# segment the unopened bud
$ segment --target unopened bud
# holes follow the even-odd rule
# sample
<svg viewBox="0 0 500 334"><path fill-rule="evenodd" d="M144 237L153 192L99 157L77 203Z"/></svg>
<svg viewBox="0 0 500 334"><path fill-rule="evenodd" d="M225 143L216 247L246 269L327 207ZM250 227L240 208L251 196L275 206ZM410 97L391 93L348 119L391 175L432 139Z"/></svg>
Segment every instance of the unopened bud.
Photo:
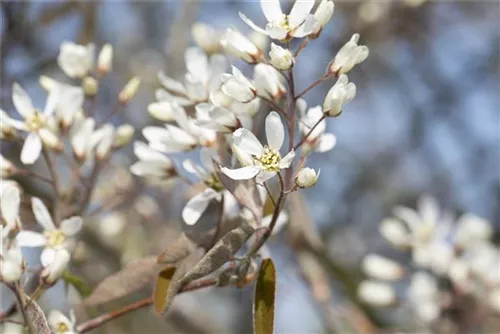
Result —
<svg viewBox="0 0 500 334"><path fill-rule="evenodd" d="M361 300L372 305L379 306L390 306L396 303L397 300L396 295L392 287L385 283L374 281L365 281L360 284L358 291L358 295Z"/></svg>
<svg viewBox="0 0 500 334"><path fill-rule="evenodd" d="M134 129L132 125L128 124L123 124L116 129L114 138L113 143L113 148L116 149L123 147L127 145L128 145L132 138L134 133Z"/></svg>
<svg viewBox="0 0 500 334"><path fill-rule="evenodd" d="M221 48L220 41L221 33L219 32L209 25L202 23L195 23L192 27L191 31L193 39L198 46L203 49L204 53L211 54L218 52Z"/></svg>
<svg viewBox="0 0 500 334"><path fill-rule="evenodd" d="M90 76L86 76L83 80L82 83L82 87L84 91L85 95L89 96L93 96L97 93L99 85L98 81L94 78Z"/></svg>
<svg viewBox="0 0 500 334"><path fill-rule="evenodd" d="M110 72L112 68L113 48L111 44L105 44L102 48L99 54L98 59L97 69L100 73L104 75Z"/></svg>
<svg viewBox="0 0 500 334"><path fill-rule="evenodd" d="M100 129L95 132L96 137L98 138L96 146L96 158L99 160L104 160L109 154L111 150L113 142L114 136L114 131L115 133L114 127L110 124L106 124Z"/></svg>
<svg viewBox="0 0 500 334"><path fill-rule="evenodd" d="M294 59L293 55L291 51L273 43L271 43L271 49L269 53L270 61L271 65L277 69L283 71L290 69L294 63Z"/></svg>
<svg viewBox="0 0 500 334"><path fill-rule="evenodd" d="M369 48L363 45L358 45L359 38L359 34L354 34L348 42L340 49L330 65L329 70L330 73L340 74L344 74L348 72L356 65L362 62L367 58L369 54Z"/></svg>
<svg viewBox="0 0 500 334"><path fill-rule="evenodd" d="M55 80L47 76L43 75L39 77L39 83L42 88L48 92L50 92L55 86L56 88L57 83Z"/></svg>
<svg viewBox="0 0 500 334"><path fill-rule="evenodd" d="M0 260L0 279L5 282L12 283L18 281L21 277L24 270L24 261L20 249L16 247L13 247L5 252Z"/></svg>
<svg viewBox="0 0 500 334"><path fill-rule="evenodd" d="M139 77L135 76L136 77L132 77L124 87L120 93L119 95L119 99L120 103L128 103L135 95L140 85L141 81Z"/></svg>
<svg viewBox="0 0 500 334"><path fill-rule="evenodd" d="M295 178L295 184L300 188L307 188L315 185L319 176L320 173L316 174L315 170L311 168L307 167L300 170Z"/></svg>
<svg viewBox="0 0 500 334"><path fill-rule="evenodd" d="M40 275L41 283L45 285L51 286L61 277L63 273L66 269L69 263L71 257L69 252L65 249L61 249L56 252L53 262L44 268Z"/></svg>
<svg viewBox="0 0 500 334"><path fill-rule="evenodd" d="M362 269L364 273L373 278L385 280L397 280L401 278L404 274L404 270L400 264L394 261L379 255L375 254L368 254L363 260L362 265Z"/></svg>

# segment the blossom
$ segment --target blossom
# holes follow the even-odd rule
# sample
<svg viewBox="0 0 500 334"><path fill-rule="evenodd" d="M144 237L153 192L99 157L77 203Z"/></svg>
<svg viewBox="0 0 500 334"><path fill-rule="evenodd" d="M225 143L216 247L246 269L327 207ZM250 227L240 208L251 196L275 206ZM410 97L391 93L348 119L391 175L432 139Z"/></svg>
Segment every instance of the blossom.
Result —
<svg viewBox="0 0 500 334"><path fill-rule="evenodd" d="M221 33L209 25L201 22L196 22L191 29L191 34L195 42L204 52L208 54L212 54L218 52L220 48Z"/></svg>
<svg viewBox="0 0 500 334"><path fill-rule="evenodd" d="M262 53L260 49L250 40L239 32L233 28L227 28L220 41L221 45L224 49L224 51L247 62L251 64L256 63L262 57Z"/></svg>
<svg viewBox="0 0 500 334"><path fill-rule="evenodd" d="M439 297L439 292L436 278L429 274L424 272L415 272L412 276L409 288L407 292L409 301L415 310L420 319L426 322L430 322L437 318L440 312Z"/></svg>
<svg viewBox="0 0 500 334"><path fill-rule="evenodd" d="M18 246L14 245L9 248L5 249L2 247L0 255L0 279L5 282L12 283L18 281L21 277L24 270L24 260L21 252Z"/></svg>
<svg viewBox="0 0 500 334"><path fill-rule="evenodd" d="M229 177L235 180L251 179L256 176L258 184L264 182L272 178L282 169L286 169L292 164L295 154L293 150L282 158L279 151L284 141L284 128L279 115L273 111L266 118L265 127L268 146L263 146L251 131L241 128L235 131L232 136L233 150L237 150L242 159L247 165L237 169L230 169L222 166L221 171Z"/></svg>
<svg viewBox="0 0 500 334"><path fill-rule="evenodd" d="M369 254L362 260L362 269L364 273L373 278L384 280L397 280L401 278L404 274L404 270L399 263L379 255L375 254Z"/></svg>
<svg viewBox="0 0 500 334"><path fill-rule="evenodd" d="M48 322L51 328L55 334L75 334L77 333L75 329L76 320L75 313L71 309L69 318L67 317L61 312L57 310L52 310L48 316Z"/></svg>
<svg viewBox="0 0 500 334"><path fill-rule="evenodd" d="M294 59L293 55L291 51L273 43L271 43L271 49L269 53L270 60L270 64L277 69L282 71L289 70L294 64Z"/></svg>
<svg viewBox="0 0 500 334"><path fill-rule="evenodd" d="M12 98L14 105L19 114L24 118L24 123L19 122L11 123L19 130L25 131L29 133L24 143L21 153L21 161L25 164L32 164L37 160L41 153L43 144L53 149L62 149L62 144L60 140L48 127L47 120L53 114L60 99L60 90L54 90L49 93L43 113L33 107L32 100L23 88L18 84L14 82Z"/></svg>
<svg viewBox="0 0 500 334"><path fill-rule="evenodd" d="M361 300L365 302L373 305L382 306L389 306L394 304L397 300L395 292L391 286L385 283L377 281L372 280L368 280L361 283L358 289L358 295Z"/></svg>
<svg viewBox="0 0 500 334"><path fill-rule="evenodd" d="M257 90L253 83L243 75L241 71L236 67L232 65L232 74L225 73L221 75L221 79L223 83L221 88L224 93L231 97L240 102L245 103L249 102L255 98L257 94Z"/></svg>
<svg viewBox="0 0 500 334"><path fill-rule="evenodd" d="M53 220L47 208L39 198L32 197L32 209L37 222L41 225L44 230L43 233L40 233L26 230L22 230L17 234L16 239L20 247L44 247L41 256L41 264L45 267L52 263L55 258L57 250L70 248L74 246L74 242L73 238L81 229L83 222L81 217L74 216L62 221L59 228L55 227Z"/></svg>
<svg viewBox="0 0 500 334"><path fill-rule="evenodd" d="M455 230L453 234L454 238L454 243L458 246L462 248L467 248L471 246L476 243L484 241L490 239L493 233L492 228L489 222L482 218L470 213L466 213L461 216L457 221Z"/></svg>
<svg viewBox="0 0 500 334"><path fill-rule="evenodd" d="M197 118L196 123L201 126L208 128L213 129L220 132L227 132L231 133L242 126L240 122L234 113L227 109L221 106L216 106L209 103L201 103L196 106L196 116Z"/></svg>
<svg viewBox="0 0 500 334"><path fill-rule="evenodd" d="M256 64L254 71L254 77L255 87L259 96L263 97L270 100L278 100L282 98L286 93L285 82L284 77L273 67L269 65L265 64Z"/></svg>
<svg viewBox="0 0 500 334"><path fill-rule="evenodd" d="M140 77L134 76L127 83L123 88L119 94L118 99L121 103L127 103L134 97L138 90L141 83Z"/></svg>
<svg viewBox="0 0 500 334"><path fill-rule="evenodd" d="M297 106L302 115L299 122L299 129L303 139L305 138L301 146L303 155L307 154L312 151L319 152L326 152L331 150L336 144L336 136L332 133L325 133L326 129L326 120L324 119L324 114L321 106L316 106L309 109L305 112L307 107L304 100L297 101Z"/></svg>
<svg viewBox="0 0 500 334"><path fill-rule="evenodd" d="M264 29L258 26L241 12L239 14L242 20L253 29L261 33L265 34L274 39L281 40L285 40L292 37L301 38L306 36L313 32L316 20L310 12L314 4L314 0L304 1L296 1L293 6L289 14L287 15L282 12L279 0L261 0L260 2L261 8L268 22Z"/></svg>
<svg viewBox="0 0 500 334"><path fill-rule="evenodd" d="M323 110L326 115L334 117L338 116L342 111L343 106L354 98L356 94L356 87L354 83L348 81L348 77L344 74L339 76L337 81L327 94L323 103Z"/></svg>
<svg viewBox="0 0 500 334"><path fill-rule="evenodd" d="M356 65L362 62L367 58L369 54L369 50L367 46L357 44L359 39L359 34L354 34L351 38L338 52L328 70L332 73L340 74L344 74L348 72Z"/></svg>
<svg viewBox="0 0 500 334"><path fill-rule="evenodd" d="M305 168L300 169L295 178L295 184L300 188L306 188L314 186L316 183L320 173L316 173L314 169L307 167Z"/></svg>
<svg viewBox="0 0 500 334"><path fill-rule="evenodd" d="M227 60L223 55L215 54L209 58L200 48L194 47L186 49L184 57L187 71L184 77L184 83L167 76L163 73L159 73L159 79L165 89L157 90L156 97L159 102L167 101L176 103L181 106L189 106L201 102L206 102L211 91L218 89L220 86L220 75L225 72L227 65Z"/></svg>
<svg viewBox="0 0 500 334"><path fill-rule="evenodd" d="M111 151L114 139L115 129L113 125L109 124L105 124L100 128L95 131L92 135L90 139L91 143L91 147L95 147L95 155L97 159L102 160L107 158Z"/></svg>
<svg viewBox="0 0 500 334"><path fill-rule="evenodd" d="M81 45L70 42L63 42L60 47L60 52L57 60L58 64L65 74L72 78L82 78L87 75L94 65L94 56L95 48L94 44Z"/></svg>
<svg viewBox="0 0 500 334"><path fill-rule="evenodd" d="M168 178L174 176L176 173L175 167L172 160L165 155L150 147L146 144L142 142L136 141L134 144L134 152L139 160L129 168L133 175L151 177Z"/></svg>
<svg viewBox="0 0 500 334"><path fill-rule="evenodd" d="M313 33L309 36L313 38L317 38L322 30L330 20L333 15L334 11L334 2L327 0L322 0L318 6L314 14L314 17L316 21L313 29Z"/></svg>
<svg viewBox="0 0 500 334"><path fill-rule="evenodd" d="M82 161L89 158L93 148L91 140L89 140L94 132L95 122L93 118L90 117L83 120L75 125L75 129L72 133L71 138L71 144L74 156L77 160Z"/></svg>
<svg viewBox="0 0 500 334"><path fill-rule="evenodd" d="M58 249L55 253L53 261L46 266L41 273L40 277L46 285L53 285L61 276L66 269L70 261L71 257L70 253L66 249Z"/></svg>
<svg viewBox="0 0 500 334"><path fill-rule="evenodd" d="M20 223L19 219L20 201L20 192L19 188L15 185L11 184L7 184L2 190L0 199L0 203L1 215L2 219L5 223L4 229L2 232L7 234L11 231L19 228Z"/></svg>
<svg viewBox="0 0 500 334"><path fill-rule="evenodd" d="M105 44L102 48L98 56L97 65L97 70L102 74L106 74L110 72L112 68L113 48L111 44Z"/></svg>

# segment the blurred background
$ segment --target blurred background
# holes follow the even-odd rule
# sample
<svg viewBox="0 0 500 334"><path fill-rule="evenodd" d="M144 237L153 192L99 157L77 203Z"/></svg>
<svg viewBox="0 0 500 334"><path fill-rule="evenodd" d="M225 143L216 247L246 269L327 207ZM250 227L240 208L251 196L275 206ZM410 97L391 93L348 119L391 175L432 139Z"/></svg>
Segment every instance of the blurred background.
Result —
<svg viewBox="0 0 500 334"><path fill-rule="evenodd" d="M299 56L295 70L299 91L321 76L332 57L353 33L361 33L360 43L370 47L370 57L348 75L358 88L357 95L340 117L328 120L328 129L337 135L337 146L330 153L310 155L309 166L321 169L321 182L302 193L309 208L302 212L316 226L325 245L332 275L328 278L336 300L349 299L345 286L360 280L359 263L367 252L391 253L378 231L379 222L397 205L413 207L422 193L434 194L442 206L457 213L472 212L491 221L497 232L500 227L500 6L498 1L427 2L423 1L379 2L336 1L334 16L319 39L311 42ZM183 55L185 47L193 45L189 27L200 20L222 30L231 25L246 33L250 30L236 15L240 10L260 24L265 22L257 1L182 1L148 2L104 1L2 2L0 21L1 47L1 107L12 115L11 89L13 82L18 82L27 89L38 106L43 106L46 95L37 82L41 73L68 82L55 61L62 41L93 42L99 47L108 42L114 46L113 75L105 79L98 97L97 118L112 109L117 94L131 76L139 75L144 82L137 96L112 122L133 124L137 129L155 123L145 109L154 99L154 91L159 85L156 74L161 70L178 79L185 71ZM182 186L169 184L154 189L126 173L126 169L135 159L130 149L113 163L124 168L117 174L115 169L106 182L117 182L124 190L134 184L135 190L113 209L114 214L96 214L82 246L81 259L74 268L92 286L127 262L149 254L158 254L181 230L180 213L185 199ZM181 295L166 323L157 320L149 309L144 309L103 327L103 333L154 333L166 330L185 333L247 333L251 327L251 286L244 289L215 289ZM294 254L278 236L269 245L278 266L277 333L322 333L332 327L333 315L325 317L298 271ZM319 105L333 83L329 80L305 96L309 106ZM388 327L404 313L376 313L370 316ZM19 146L3 144L2 153L15 162L19 154ZM249 67L237 62L249 74ZM31 189L40 195L45 189ZM283 3L284 12L292 3ZM338 266L345 275L338 275Z"/></svg>

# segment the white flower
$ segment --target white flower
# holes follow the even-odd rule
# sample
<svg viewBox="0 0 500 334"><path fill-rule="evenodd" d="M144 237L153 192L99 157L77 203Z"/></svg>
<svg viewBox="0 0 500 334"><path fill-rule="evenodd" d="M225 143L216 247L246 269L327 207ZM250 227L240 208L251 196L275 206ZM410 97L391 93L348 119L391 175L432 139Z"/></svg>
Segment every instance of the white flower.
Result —
<svg viewBox="0 0 500 334"><path fill-rule="evenodd" d="M362 62L367 58L369 54L369 48L363 45L360 46L357 44L359 39L359 34L354 34L351 38L338 52L328 70L332 73L340 74L344 74L348 72L356 65Z"/></svg>
<svg viewBox="0 0 500 334"><path fill-rule="evenodd" d="M49 93L54 90L59 90L59 100L55 109L56 120L59 126L64 129L68 128L72 123L76 113L83 109L84 97L84 90L78 86L74 86L59 82L47 76L40 76L40 83L44 89L48 91Z"/></svg>
<svg viewBox="0 0 500 334"><path fill-rule="evenodd" d="M113 48L111 44L105 44L102 48L98 56L97 66L97 70L102 74L106 74L110 72L112 68Z"/></svg>
<svg viewBox="0 0 500 334"><path fill-rule="evenodd" d="M255 85L258 95L267 99L272 100L279 100L285 95L286 91L285 84L285 80L283 76L273 67L269 65L265 64L256 64L254 71L254 79Z"/></svg>
<svg viewBox="0 0 500 334"><path fill-rule="evenodd" d="M330 89L325 98L323 105L323 109L324 113L330 116L334 117L339 115L342 111L343 106L354 98L356 94L356 87L354 83L348 81L348 77L342 73L338 79L334 86Z"/></svg>
<svg viewBox="0 0 500 334"><path fill-rule="evenodd" d="M139 88L141 83L141 79L137 76L134 76L128 81L119 94L118 100L122 103L127 103L134 97L137 92Z"/></svg>
<svg viewBox="0 0 500 334"><path fill-rule="evenodd" d="M185 50L185 62L187 70L183 83L167 76L163 73L159 73L159 79L165 89L157 90L156 97L159 102L167 101L176 103L180 106L189 106L201 102L206 102L211 91L218 89L220 86L220 75L225 72L227 65L227 61L225 57L219 54L215 54L208 58L206 54L200 48L192 47Z"/></svg>
<svg viewBox="0 0 500 334"><path fill-rule="evenodd" d="M171 159L165 155L155 150L144 143L136 141L134 144L134 154L140 159L129 168L133 175L149 177L168 178L176 175L176 171Z"/></svg>
<svg viewBox="0 0 500 334"><path fill-rule="evenodd" d="M175 153L190 150L196 147L198 143L197 139L187 131L178 127L166 123L165 127L148 126L143 129L142 133L148 140L151 147L161 152L168 153Z"/></svg>
<svg viewBox="0 0 500 334"><path fill-rule="evenodd" d="M378 306L390 306L394 304L397 300L396 295L392 287L388 284L372 280L368 280L361 283L358 289L358 295L361 300L367 303Z"/></svg>
<svg viewBox="0 0 500 334"><path fill-rule="evenodd" d="M19 248L15 244L8 249L2 249L2 253L0 255L0 279L8 283L12 283L18 281L21 277L24 270L24 262L22 254Z"/></svg>
<svg viewBox="0 0 500 334"><path fill-rule="evenodd" d="M295 184L300 188L306 188L314 186L316 183L320 173L316 173L314 169L307 167L306 168L302 168L297 174L295 178Z"/></svg>
<svg viewBox="0 0 500 334"><path fill-rule="evenodd" d="M271 43L271 49L269 53L270 61L271 65L277 69L283 71L289 70L294 64L294 59L293 55L291 51L273 43Z"/></svg>
<svg viewBox="0 0 500 334"><path fill-rule="evenodd" d="M233 112L221 106L215 106L209 103L202 103L197 105L196 106L196 116L197 118L196 123L201 126L206 128L213 129L219 132L227 132L231 133L242 126L240 122Z"/></svg>
<svg viewBox="0 0 500 334"><path fill-rule="evenodd" d="M20 224L19 218L20 202L20 191L18 187L12 184L7 184L2 190L0 200L1 217L5 223L4 229L4 233L7 233L18 228ZM4 182L2 179L2 183Z"/></svg>
<svg viewBox="0 0 500 334"><path fill-rule="evenodd" d="M293 150L282 158L279 151L284 141L284 128L279 115L273 111L266 118L265 127L268 146L263 146L251 131L243 128L238 129L233 134L233 146L237 149L242 161L243 160L250 164L238 169L230 169L222 167L222 172L234 180L250 179L257 176L257 182L262 183L272 178L282 169L288 168L292 163L295 155Z"/></svg>
<svg viewBox="0 0 500 334"><path fill-rule="evenodd" d="M41 273L40 277L46 285L53 285L61 276L68 266L71 256L67 249L58 249L55 253L53 261L46 266Z"/></svg>
<svg viewBox="0 0 500 334"><path fill-rule="evenodd" d="M44 247L41 256L41 262L44 267L47 266L54 261L57 250L70 248L74 246L74 242L73 238L81 229L83 222L82 218L74 216L64 220L60 223L60 228L56 228L48 210L40 199L32 197L32 207L34 215L37 221L45 230L41 233L25 230L20 231L16 237L19 246L24 247Z"/></svg>
<svg viewBox="0 0 500 334"><path fill-rule="evenodd" d="M34 108L31 99L24 89L18 84L14 82L12 98L14 105L19 114L23 117L24 123L18 122L11 124L19 130L25 131L29 133L28 137L25 140L21 153L21 161L25 164L32 164L37 160L41 153L42 149L42 143L51 148L58 150L62 149L62 144L59 138L48 128L47 123L48 118L53 114L60 99L60 90L54 90L49 93L43 113Z"/></svg>
<svg viewBox="0 0 500 334"><path fill-rule="evenodd" d="M90 139L94 131L95 124L95 120L89 117L77 124L75 129L72 133L71 139L71 143L74 156L80 161L82 161L90 158L93 147L92 143Z"/></svg>
<svg viewBox="0 0 500 334"><path fill-rule="evenodd" d="M382 236L390 243L394 246L401 248L409 246L410 242L409 233L407 228L398 220L394 218L386 218L380 223L380 227L379 229Z"/></svg>
<svg viewBox="0 0 500 334"><path fill-rule="evenodd" d="M315 0L297 1L295 2L289 14L287 15L282 12L279 0L261 0L260 2L262 10L268 22L263 30L241 12L239 14L242 20L253 29L267 35L273 39L282 40L288 39L292 37L301 38L311 34L314 30L316 20L310 12L314 4Z"/></svg>
<svg viewBox="0 0 500 334"><path fill-rule="evenodd" d="M55 334L77 334L76 329L75 331L76 318L73 310L70 311L70 316L69 318L59 311L54 310L49 313L48 322L50 326Z"/></svg>
<svg viewBox="0 0 500 334"><path fill-rule="evenodd" d="M227 28L220 41L221 45L224 49L224 51L247 62L252 64L258 62L262 55L261 50L251 41L249 39L233 28Z"/></svg>
<svg viewBox="0 0 500 334"><path fill-rule="evenodd" d="M95 131L92 135L90 139L91 143L91 147L95 147L95 155L97 159L102 160L106 159L110 153L112 148L114 137L115 130L113 125L109 124L105 124L99 129Z"/></svg>
<svg viewBox="0 0 500 334"><path fill-rule="evenodd" d="M221 75L221 79L223 83L221 88L224 93L240 102L245 103L249 102L255 98L257 94L256 89L254 85L250 80L245 77L239 69L232 65L232 74L225 73Z"/></svg>
<svg viewBox="0 0 500 334"><path fill-rule="evenodd" d="M456 245L465 248L469 247L475 243L490 239L493 232L490 223L486 220L482 218L470 213L466 213L459 218L456 225L456 229L454 233L454 241Z"/></svg>
<svg viewBox="0 0 500 334"><path fill-rule="evenodd" d="M87 75L94 65L94 57L95 49L94 44L90 43L85 46L69 42L63 42L60 47L60 52L57 60L60 67L65 73L67 75L72 78L82 78Z"/></svg>
<svg viewBox="0 0 500 334"><path fill-rule="evenodd" d="M221 33L216 30L211 26L207 24L198 22L192 25L191 34L195 42L204 52L208 54L212 54L218 52L220 48Z"/></svg>
<svg viewBox="0 0 500 334"><path fill-rule="evenodd" d="M382 256L375 254L369 254L363 259L361 267L364 273L372 278L391 281L400 279L404 274L404 270L400 264L394 261Z"/></svg>
<svg viewBox="0 0 500 334"><path fill-rule="evenodd" d="M322 119L324 115L322 108L320 105L310 108L301 118L299 122L299 129L303 139L307 135L308 135L301 146L303 155L310 153L311 151L320 152L326 152L331 150L336 145L336 136L332 133L325 133L326 129L326 120ZM301 111L306 109L305 100L297 100L297 108Z"/></svg>
<svg viewBox="0 0 500 334"><path fill-rule="evenodd" d="M327 0L322 0L318 6L314 14L314 17L316 21L313 31L314 38L318 36L321 31L326 25L330 20L333 15L334 11L334 2Z"/></svg>
<svg viewBox="0 0 500 334"><path fill-rule="evenodd" d="M410 286L408 290L408 297L409 301L413 306L420 319L426 322L430 322L437 318L440 312L439 301L439 292L436 279L432 276L424 272L417 272L412 275Z"/></svg>

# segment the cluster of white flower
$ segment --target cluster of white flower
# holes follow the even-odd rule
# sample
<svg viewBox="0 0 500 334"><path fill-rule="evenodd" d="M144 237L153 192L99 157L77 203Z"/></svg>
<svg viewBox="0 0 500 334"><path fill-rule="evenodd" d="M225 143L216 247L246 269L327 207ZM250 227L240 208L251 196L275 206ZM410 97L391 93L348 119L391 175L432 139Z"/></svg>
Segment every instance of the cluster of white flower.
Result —
<svg viewBox="0 0 500 334"><path fill-rule="evenodd" d="M488 221L470 213L465 213L455 221L451 212L440 212L436 199L424 195L418 202L418 211L402 206L395 207L393 211L395 218L387 218L382 221L380 227L381 234L392 246L411 253L412 263L411 268L405 268L398 262L376 254L367 254L362 263L362 269L371 279L362 283L359 290L360 297L368 303L381 306L395 305L398 300L397 293L388 282L400 280L405 276L411 276L405 299L407 305L413 310L419 319L426 323L431 323L437 319L448 309L454 308L456 302L463 301L459 296L471 296L477 300L477 306L489 308L494 312L500 312L500 249L492 243L491 239L493 230Z"/></svg>
<svg viewBox="0 0 500 334"><path fill-rule="evenodd" d="M162 73L158 74L162 87L156 91L156 102L149 105L148 111L157 120L168 122L164 127L154 126L146 127L142 132L148 143L138 142L134 143L134 152L140 160L131 167L132 173L140 176L166 179L181 176L169 154L200 148L203 168L188 160L182 164L187 172L196 174L206 186L205 190L188 201L182 215L185 222L190 225L196 223L211 201L229 202L221 199L233 197L224 188L213 166L218 165L222 173L234 180L254 179L257 184L267 187L267 183L278 174L283 183L282 170L291 171L294 163L297 149L301 149L300 160L295 175L288 174L287 186L295 180L295 187L283 190L287 192L315 185L319 173L309 168L302 168L308 154L312 152L325 152L331 150L336 142L336 136L326 132L326 117L339 115L344 105L355 97L356 85L349 83L346 73L368 56L368 48L357 44L359 38L357 34L344 45L328 66L324 77L309 87L312 88L321 81L335 77L339 78L326 96L323 105L307 109L306 101L301 98L309 89L300 94L293 91L293 67L301 50L309 41L318 37L321 31L333 15L334 5L332 1L322 0L313 15L314 1L296 1L289 15L282 13L279 1L260 1L261 7L268 22L265 29L259 27L240 12L240 17L263 38L270 38L274 40L270 47L269 57L264 56L267 43L255 43L256 38L249 38L232 27L221 33L206 24L197 23L193 28L193 36L199 47L188 48L185 53L186 74L181 82ZM220 51L237 57L253 66L253 79L248 78L240 69L233 65L228 74L228 60ZM267 140L263 145L257 138L260 119L256 118L264 102L274 110L267 113L264 126ZM293 38L301 38L302 42L295 52L290 49ZM300 132L300 141L294 145L294 130L297 125ZM227 156L225 147L231 147L233 158ZM287 146L287 154L281 154L282 146ZM287 129L289 140L285 143Z"/></svg>

